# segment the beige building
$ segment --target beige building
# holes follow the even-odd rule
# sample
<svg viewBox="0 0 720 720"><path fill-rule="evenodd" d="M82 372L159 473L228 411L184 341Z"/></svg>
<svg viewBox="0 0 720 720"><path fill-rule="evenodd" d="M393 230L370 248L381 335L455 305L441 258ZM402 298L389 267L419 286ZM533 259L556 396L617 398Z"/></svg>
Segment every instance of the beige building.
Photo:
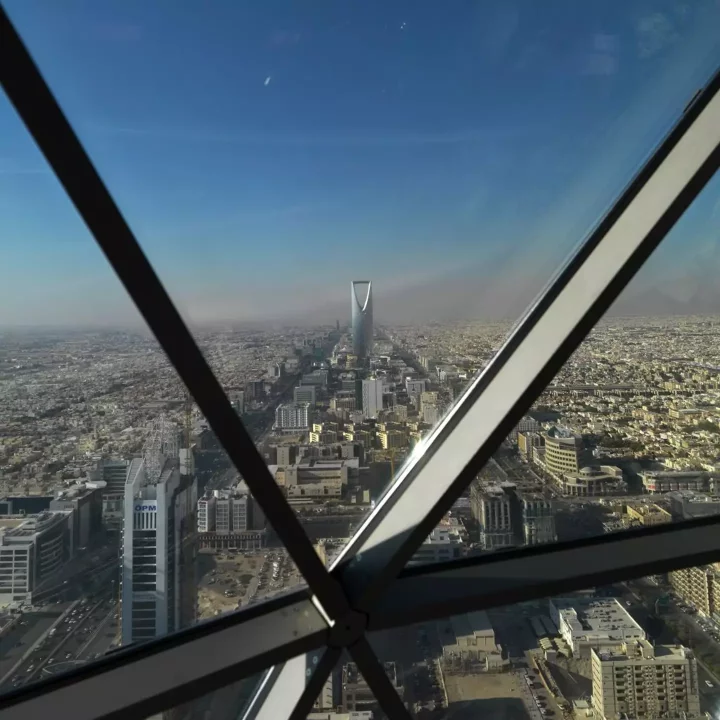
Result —
<svg viewBox="0 0 720 720"><path fill-rule="evenodd" d="M358 458L338 459L303 458L300 462L284 467L270 466L270 470L278 484L285 489L286 495L290 498L306 497L311 498L337 498L341 497L349 479L356 479L359 474L359 462Z"/></svg>
<svg viewBox="0 0 720 720"><path fill-rule="evenodd" d="M582 441L580 437L568 434L560 434L556 436L548 435L544 436L545 456L545 464L547 471L556 476L578 473L581 468Z"/></svg>
<svg viewBox="0 0 720 720"><path fill-rule="evenodd" d="M653 526L668 523L672 521L672 516L668 511L655 504L627 504L626 509L627 519L632 523L638 523L645 526Z"/></svg>
<svg viewBox="0 0 720 720"><path fill-rule="evenodd" d="M720 612L720 563L687 568L672 572L668 574L670 584L678 595L684 602L693 605L702 615L709 616Z"/></svg>
<svg viewBox="0 0 720 720"><path fill-rule="evenodd" d="M597 652L593 649L591 654L593 705L597 717L606 720L668 718L687 720L701 717L697 665L691 650L680 646L652 645L648 640L637 640L625 644L615 651Z"/></svg>
<svg viewBox="0 0 720 720"><path fill-rule="evenodd" d="M622 472L619 468L612 466L587 466L575 472L556 475L559 488L563 495L571 497L593 497L612 494L619 494L627 491L627 486L623 479Z"/></svg>

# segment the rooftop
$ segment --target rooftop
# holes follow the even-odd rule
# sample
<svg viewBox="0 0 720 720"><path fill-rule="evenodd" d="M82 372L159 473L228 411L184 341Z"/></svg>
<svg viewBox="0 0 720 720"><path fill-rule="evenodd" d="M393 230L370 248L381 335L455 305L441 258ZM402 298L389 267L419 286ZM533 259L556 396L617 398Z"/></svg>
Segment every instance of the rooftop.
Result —
<svg viewBox="0 0 720 720"><path fill-rule="evenodd" d="M610 639L616 638L621 641L628 635L632 637L645 636L642 628L630 615L615 598L578 597L569 598L554 598L551 602L569 627L573 637L578 639L591 636L603 636Z"/></svg>

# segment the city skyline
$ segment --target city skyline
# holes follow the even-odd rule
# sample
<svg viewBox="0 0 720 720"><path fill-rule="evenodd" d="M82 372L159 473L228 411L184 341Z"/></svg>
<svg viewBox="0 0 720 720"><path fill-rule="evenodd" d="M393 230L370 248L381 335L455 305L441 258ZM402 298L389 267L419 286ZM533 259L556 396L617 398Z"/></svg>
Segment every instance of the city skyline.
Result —
<svg viewBox="0 0 720 720"><path fill-rule="evenodd" d="M641 2L609 9L604 2L547 18L529 2L461 10L440 19L430 7L405 4L377 13L350 5L301 17L288 5L241 7L221 4L213 17L190 9L169 25L142 3L66 4L60 14L53 2L7 3L52 87L166 287L189 322L334 319L345 307L341 288L356 275L373 276L382 322L462 318L515 319L607 208L674 121L713 67L718 6L709 0L683 10L669 1L650 14ZM6 240L0 287L0 324L123 324L137 321L136 313L8 103L0 103L0 172ZM710 206L685 228L682 241L655 267L655 281L676 280L701 266L706 276L718 274L718 256L705 257L717 211ZM194 73L172 49L188 38L208 50ZM319 297L301 275L332 274L336 282ZM233 93L220 93L219 79L227 67L238 69ZM686 312L705 308L700 297ZM164 74L160 86L149 66Z"/></svg>
<svg viewBox="0 0 720 720"><path fill-rule="evenodd" d="M441 8L435 0L345 0L185 3L174 0L0 0L4 87L23 121L0 98L0 212L4 239L0 278L0 701L4 720L63 715L79 720L126 716L176 720L306 717L315 720L511 717L520 720L592 716L598 720L704 720L720 716L720 35L720 0L461 1ZM116 211L125 216L157 278L134 247ZM58 170L49 173L23 122Z"/></svg>

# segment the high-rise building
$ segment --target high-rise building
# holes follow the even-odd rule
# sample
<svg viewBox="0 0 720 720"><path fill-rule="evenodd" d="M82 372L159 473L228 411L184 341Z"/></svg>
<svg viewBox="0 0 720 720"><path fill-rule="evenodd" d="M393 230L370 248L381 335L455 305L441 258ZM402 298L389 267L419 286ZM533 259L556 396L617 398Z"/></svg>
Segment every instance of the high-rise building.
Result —
<svg viewBox="0 0 720 720"><path fill-rule="evenodd" d="M377 418L379 413L383 407L383 380L374 378L372 379L362 380L362 410L365 418Z"/></svg>
<svg viewBox="0 0 720 720"><path fill-rule="evenodd" d="M95 486L91 483L78 483L59 490L50 505L50 511L73 510L73 547L78 548L85 548L92 544L102 526L102 488Z"/></svg>
<svg viewBox="0 0 720 720"><path fill-rule="evenodd" d="M281 404L276 408L274 429L279 430L301 431L309 429L310 421L310 406L308 402L302 403L291 403Z"/></svg>
<svg viewBox="0 0 720 720"><path fill-rule="evenodd" d="M499 485L474 485L471 490L471 510L478 523L480 544L486 551L516 546L541 544L556 541L555 511L551 502L540 493L518 490L516 486L510 483L503 483Z"/></svg>
<svg viewBox="0 0 720 720"><path fill-rule="evenodd" d="M619 720L623 718L635 718L639 720L654 718L681 718L688 720L701 717L697 667L697 662L691 650L681 646L654 645L645 639L625 642L616 650L591 650L593 705L597 717L607 720Z"/></svg>
<svg viewBox="0 0 720 720"><path fill-rule="evenodd" d="M372 289L371 281L351 281L351 311L353 346L353 352L358 358L365 359L372 355L373 343L373 322ZM363 304L358 296L358 286L367 285L367 294Z"/></svg>
<svg viewBox="0 0 720 720"><path fill-rule="evenodd" d="M471 497L473 511L478 521L481 547L485 550L491 550L510 547L517 545L516 532L517 523L516 512L516 499L514 486L487 486L480 488L474 488Z"/></svg>
<svg viewBox="0 0 720 720"><path fill-rule="evenodd" d="M125 483L129 464L127 460L111 459L103 459L98 462L97 467L88 473L88 479L92 482L101 482L105 484L102 490L102 519L106 527L119 531L121 529L124 517L124 503Z"/></svg>
<svg viewBox="0 0 720 720"><path fill-rule="evenodd" d="M522 492L518 494L521 507L522 523L522 540L525 545L535 545L557 541L555 518L555 512L552 502L541 493Z"/></svg>
<svg viewBox="0 0 720 720"><path fill-rule="evenodd" d="M177 432L161 419L152 430L141 457L132 460L128 470L125 488L125 517L122 542L122 644L148 640L188 626L196 620L197 584L195 575L197 487L192 463L188 461L188 453L177 450Z"/></svg>

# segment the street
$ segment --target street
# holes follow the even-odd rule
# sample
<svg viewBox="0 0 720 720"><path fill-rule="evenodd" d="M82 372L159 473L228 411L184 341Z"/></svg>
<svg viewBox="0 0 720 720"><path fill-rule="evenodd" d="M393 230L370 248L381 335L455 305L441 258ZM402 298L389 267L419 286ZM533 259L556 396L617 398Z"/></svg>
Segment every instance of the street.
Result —
<svg viewBox="0 0 720 720"><path fill-rule="evenodd" d="M81 663L87 662L103 655L110 647L117 635L117 605L111 598L109 589L98 598L57 605L55 611L34 613L38 619L22 639L20 652L4 656L2 660L4 673L0 682L0 691L18 687L48 676L57 670L66 671Z"/></svg>

